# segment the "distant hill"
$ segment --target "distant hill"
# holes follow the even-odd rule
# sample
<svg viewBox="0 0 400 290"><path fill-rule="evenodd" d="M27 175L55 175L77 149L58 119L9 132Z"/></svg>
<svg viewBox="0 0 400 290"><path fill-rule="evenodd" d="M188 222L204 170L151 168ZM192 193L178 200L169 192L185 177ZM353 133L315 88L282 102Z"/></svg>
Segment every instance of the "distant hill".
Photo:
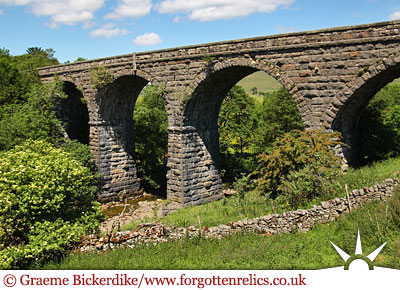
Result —
<svg viewBox="0 0 400 290"><path fill-rule="evenodd" d="M247 94L252 95L251 89L255 87L256 87L258 92L272 92L277 90L282 86L279 82L269 75L262 71L258 71L248 76L237 83L237 85L242 86L245 90Z"/></svg>

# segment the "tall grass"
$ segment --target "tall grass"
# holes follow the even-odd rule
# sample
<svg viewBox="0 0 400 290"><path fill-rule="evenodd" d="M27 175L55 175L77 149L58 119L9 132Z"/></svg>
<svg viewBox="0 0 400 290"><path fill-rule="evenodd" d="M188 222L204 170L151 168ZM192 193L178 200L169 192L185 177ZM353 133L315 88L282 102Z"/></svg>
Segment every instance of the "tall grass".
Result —
<svg viewBox="0 0 400 290"><path fill-rule="evenodd" d="M243 197L236 196L198 206L183 209L163 218L161 221L167 224L175 226L182 226L197 225L199 216L202 226L213 226L239 220L246 218L252 218L266 215L273 212L282 212L288 210L287 208L280 208L274 207L270 200L255 192L250 192ZM337 197L344 197L346 193L344 184L348 184L349 190L358 189L367 186L372 186L383 181L388 178L391 178L397 175L400 169L400 158L393 158L364 167L357 169L350 169L346 174L338 177L336 189L330 196L323 195L302 205L303 208L307 208L324 200L331 199ZM123 229L127 230L136 228L137 222L130 225L126 225Z"/></svg>
<svg viewBox="0 0 400 290"><path fill-rule="evenodd" d="M50 263L41 269L317 269L340 266L344 266L344 262L332 247L330 241L335 243L350 255L354 254L358 230L360 230L364 255L368 255L383 243L388 241L381 254L375 259L375 265L400 269L400 192L398 192L387 203L375 202L368 204L362 208L345 215L330 224L317 225L308 233L281 234L268 237L263 235L247 234L239 234L220 239L207 240L201 238L187 239L180 241L139 247L132 249L118 249L107 253L71 254L60 263Z"/></svg>

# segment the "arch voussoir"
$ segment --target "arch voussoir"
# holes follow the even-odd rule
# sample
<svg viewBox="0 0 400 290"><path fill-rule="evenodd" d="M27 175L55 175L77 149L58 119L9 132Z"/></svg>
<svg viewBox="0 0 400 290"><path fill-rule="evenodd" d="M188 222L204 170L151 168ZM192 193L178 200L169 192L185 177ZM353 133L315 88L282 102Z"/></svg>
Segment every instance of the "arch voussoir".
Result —
<svg viewBox="0 0 400 290"><path fill-rule="evenodd" d="M352 82L348 83L344 89L335 96L326 111L328 116L324 125L326 129L342 132L343 142L349 146L342 146L342 151L347 162L353 165L358 165L361 159L359 146L360 147L358 132L358 121L362 110L373 96L383 87L394 79L400 76L400 58L394 53L384 59L374 60L373 64L369 66L365 70L361 70Z"/></svg>

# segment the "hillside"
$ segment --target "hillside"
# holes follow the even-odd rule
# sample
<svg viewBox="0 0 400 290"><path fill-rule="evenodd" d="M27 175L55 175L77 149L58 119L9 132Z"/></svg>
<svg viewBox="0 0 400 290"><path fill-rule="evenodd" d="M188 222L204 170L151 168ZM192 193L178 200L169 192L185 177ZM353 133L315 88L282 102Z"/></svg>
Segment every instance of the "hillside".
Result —
<svg viewBox="0 0 400 290"><path fill-rule="evenodd" d="M259 92L270 92L278 90L281 86L281 84L272 77L264 72L262 71L258 71L246 77L237 83L237 85L241 86L245 89L246 93L251 95L252 94L251 89L255 87L256 87Z"/></svg>

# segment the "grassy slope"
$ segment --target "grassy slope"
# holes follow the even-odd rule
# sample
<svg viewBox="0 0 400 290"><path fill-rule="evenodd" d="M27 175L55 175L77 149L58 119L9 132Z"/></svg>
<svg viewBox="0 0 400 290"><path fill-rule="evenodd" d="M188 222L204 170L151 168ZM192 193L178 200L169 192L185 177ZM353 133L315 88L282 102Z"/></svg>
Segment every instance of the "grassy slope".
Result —
<svg viewBox="0 0 400 290"><path fill-rule="evenodd" d="M400 193L398 192L389 203L375 202L369 204L358 210L345 215L330 224L315 226L309 233L298 233L274 235L270 237L252 234L233 235L219 240L207 240L199 238L177 242L172 242L155 245L143 246L133 249L120 249L102 254L95 253L70 255L60 263L47 264L43 269L317 269L330 267L343 266L343 262L329 242L332 241L350 255L355 251L357 230L360 230L363 246L363 253L368 255L379 246L387 241L387 245L375 261L375 265L394 268L400 268L400 255L399 251L400 239Z"/></svg>
<svg viewBox="0 0 400 290"><path fill-rule="evenodd" d="M251 218L265 215L273 211L263 198L256 194L251 194L246 197L246 200L242 201L236 197L231 198L209 203L202 205L183 209L163 218L162 222L176 226L182 226L197 225L199 216L203 226L213 226L239 220L246 218ZM348 184L349 190L361 188L367 185L371 186L393 176L399 174L400 164L400 158L390 159L376 163L371 166L363 167L359 169L350 169L349 172L340 178L337 192L332 196L323 198L328 199L336 197L341 197L345 196L345 184ZM310 207L322 200L313 200L306 207ZM130 229L137 226L133 224L130 226L124 227L124 229Z"/></svg>
<svg viewBox="0 0 400 290"><path fill-rule="evenodd" d="M259 92L270 92L278 90L281 86L281 84L272 77L264 72L260 71L258 71L248 76L237 83L237 85L238 85L242 86L245 90L247 94L251 95L251 89L255 87L256 87Z"/></svg>

